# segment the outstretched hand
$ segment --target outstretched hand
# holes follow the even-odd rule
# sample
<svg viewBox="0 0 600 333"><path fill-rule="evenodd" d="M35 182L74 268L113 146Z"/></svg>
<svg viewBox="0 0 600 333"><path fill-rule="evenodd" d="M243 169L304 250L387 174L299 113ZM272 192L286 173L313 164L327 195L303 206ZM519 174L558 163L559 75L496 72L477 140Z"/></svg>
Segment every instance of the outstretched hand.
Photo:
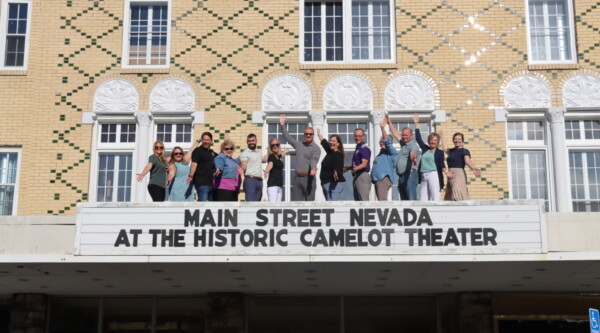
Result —
<svg viewBox="0 0 600 333"><path fill-rule="evenodd" d="M281 125L285 125L286 120L286 116L285 114L281 114L279 117L280 126Z"/></svg>
<svg viewBox="0 0 600 333"><path fill-rule="evenodd" d="M413 116L413 121L416 126L417 124L417 129L418 127L418 126L420 118L418 114L416 113L414 113Z"/></svg>

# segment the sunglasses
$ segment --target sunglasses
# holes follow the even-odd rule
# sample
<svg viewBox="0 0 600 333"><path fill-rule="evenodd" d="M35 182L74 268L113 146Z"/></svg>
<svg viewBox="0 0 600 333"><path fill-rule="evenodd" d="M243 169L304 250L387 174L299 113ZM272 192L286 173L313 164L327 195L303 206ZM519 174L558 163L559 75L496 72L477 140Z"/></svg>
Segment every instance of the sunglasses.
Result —
<svg viewBox="0 0 600 333"><path fill-rule="evenodd" d="M231 151L234 149L230 147L228 148L223 148L224 151Z"/></svg>
<svg viewBox="0 0 600 333"><path fill-rule="evenodd" d="M269 146L274 147L278 147L281 145L278 143L276 144L272 144Z"/></svg>
<svg viewBox="0 0 600 333"><path fill-rule="evenodd" d="M172 154L175 156L180 156L185 155L181 152L177 152Z"/></svg>
<svg viewBox="0 0 600 333"><path fill-rule="evenodd" d="M312 136L315 134L313 133L304 133L304 136Z"/></svg>
<svg viewBox="0 0 600 333"><path fill-rule="evenodd" d="M161 150L165 148L161 146L160 146L155 146L154 149L157 150Z"/></svg>

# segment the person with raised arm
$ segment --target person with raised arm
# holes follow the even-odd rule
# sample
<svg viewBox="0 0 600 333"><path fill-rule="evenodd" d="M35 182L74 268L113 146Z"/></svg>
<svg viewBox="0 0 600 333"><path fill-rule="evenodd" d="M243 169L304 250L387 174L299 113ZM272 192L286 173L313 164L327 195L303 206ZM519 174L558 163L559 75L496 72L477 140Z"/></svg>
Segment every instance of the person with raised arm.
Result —
<svg viewBox="0 0 600 333"><path fill-rule="evenodd" d="M389 116L386 115L386 120L389 126L391 133L400 143L401 147L396 160L396 172L398 176L398 190L402 201L403 200L417 200L417 194L418 176L417 167L422 153L413 137L413 133L410 127L406 127L402 129L401 134L392 122Z"/></svg>
<svg viewBox="0 0 600 333"><path fill-rule="evenodd" d="M419 126L419 115L415 113L413 116L413 120L416 127L415 134L416 140L422 151L420 162L418 166L418 171L420 176L419 183L421 184L420 193L420 201L441 201L440 192L444 185L444 181L443 176L447 171L444 160L444 152L438 148L440 144L440 136L436 132L428 134L428 144L424 143L421 136Z"/></svg>
<svg viewBox="0 0 600 333"><path fill-rule="evenodd" d="M190 172L186 180L188 184L193 182L197 193L198 201L213 201L213 184L214 164L214 160L217 155L211 148L213 141L213 135L209 132L205 132L201 135L200 146L195 149L192 153L192 162L190 166Z"/></svg>
<svg viewBox="0 0 600 333"><path fill-rule="evenodd" d="M268 163L264 171L264 176L267 180L267 196L269 202L281 202L283 197L284 164L283 160L287 152L287 150L282 151L280 141L278 138L273 138L269 140L269 154L263 158L263 163Z"/></svg>
<svg viewBox="0 0 600 333"><path fill-rule="evenodd" d="M336 201L340 200L343 192L345 179L343 175L344 171L344 162L345 154L341 138L338 134L331 135L328 141L322 136L319 129L316 130L319 137L320 142L326 153L325 157L321 163L320 179L324 194L327 201Z"/></svg>
<svg viewBox="0 0 600 333"><path fill-rule="evenodd" d="M167 194L168 201L194 201L194 193L193 184L185 182L190 172L190 164L192 153L199 145L199 140L196 140L188 152L184 154L184 152L182 148L178 146L174 147L171 153L170 162L171 162L168 168L167 183L166 187L168 195Z"/></svg>
<svg viewBox="0 0 600 333"><path fill-rule="evenodd" d="M376 196L379 201L387 201L389 190L396 180L395 164L397 157L397 151L392 142L392 137L390 137L384 127L388 124L388 119L384 118L380 124L382 135L379 141L380 149L379 154L375 157L371 171L371 181L375 184Z"/></svg>
<svg viewBox="0 0 600 333"><path fill-rule="evenodd" d="M295 148L296 156L295 174L291 196L292 201L314 201L315 199L317 164L320 158L321 150L314 141L314 137L315 133L313 127L306 127L303 134L304 140L300 141L294 139L290 136L286 126L286 116L282 114L279 119L281 128L283 135L287 142Z"/></svg>
<svg viewBox="0 0 600 333"><path fill-rule="evenodd" d="M454 148L448 149L448 147L445 143L442 130L440 134L442 138L442 150L448 155L446 160L448 165L448 171L446 174L448 178L448 182L445 193L444 200L453 201L469 200L466 173L464 169L466 165L469 166L476 177L480 176L481 171L475 164L471 158L471 155L468 149L464 148L464 136L461 132L454 133L453 140Z"/></svg>
<svg viewBox="0 0 600 333"><path fill-rule="evenodd" d="M138 182L142 181L146 174L150 172L148 187L148 191L151 197L154 202L161 202L165 201L166 193L166 181L168 164L168 160L165 155L165 146L163 142L158 140L153 143L154 152L152 156L151 154L147 164L141 173L138 173L136 178Z"/></svg>

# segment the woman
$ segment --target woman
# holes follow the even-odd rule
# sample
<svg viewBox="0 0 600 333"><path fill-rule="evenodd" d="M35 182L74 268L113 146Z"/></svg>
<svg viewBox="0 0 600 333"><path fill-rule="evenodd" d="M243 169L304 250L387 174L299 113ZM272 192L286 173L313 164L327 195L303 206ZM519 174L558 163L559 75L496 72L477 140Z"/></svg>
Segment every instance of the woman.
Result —
<svg viewBox="0 0 600 333"><path fill-rule="evenodd" d="M467 181L466 174L464 169L466 164L470 167L476 177L480 176L481 170L477 168L471 158L469 150L464 148L464 135L458 132L453 135L454 148L448 150L442 137L442 148L445 153L448 154L447 161L449 170L446 174L448 178L448 185L445 193L444 200L454 201L469 200L469 196L466 181ZM441 130L439 134L443 134Z"/></svg>
<svg viewBox="0 0 600 333"><path fill-rule="evenodd" d="M284 166L283 159L286 153L285 151L281 153L280 141L276 138L272 138L269 142L269 154L262 160L267 163L266 169L264 171L264 178L268 178L267 185L268 202L278 202L282 201L283 191L283 170Z"/></svg>
<svg viewBox="0 0 600 333"><path fill-rule="evenodd" d="M344 186L345 179L343 175L344 171L344 162L345 154L342 141L339 135L331 135L328 142L320 133L320 129L317 129L317 133L321 142L321 144L327 154L321 163L320 178L324 194L327 201L336 201L341 199Z"/></svg>
<svg viewBox="0 0 600 333"><path fill-rule="evenodd" d="M416 128L415 133L416 140L422 151L420 162L418 167L419 175L421 175L418 182L421 183L420 194L420 201L440 201L440 190L444 187L443 174L447 172L444 160L444 152L438 148L440 141L440 136L436 133L429 134L428 139L429 146L423 142L420 134L419 125L419 115L414 113L413 120Z"/></svg>
<svg viewBox="0 0 600 333"><path fill-rule="evenodd" d="M377 199L381 201L387 201L388 192L395 180L396 175L395 164L397 156L397 152L392 143L392 137L386 132L385 127L389 121L389 118L386 114L386 118L383 119L380 124L382 135L379 143L380 145L380 152L374 160L371 170L371 177L372 181L375 185Z"/></svg>
<svg viewBox="0 0 600 333"><path fill-rule="evenodd" d="M221 146L221 153L214 159L215 170L214 187L216 195L215 201L237 201L238 194L240 189L241 174L239 170L240 159L232 159L232 157L234 150L234 144L230 139L225 139Z"/></svg>
<svg viewBox="0 0 600 333"><path fill-rule="evenodd" d="M186 155L184 154L183 149L178 146L173 148L170 158L171 163L168 168L167 184L168 194L168 201L194 201L193 185L192 183L188 184L186 182L187 177L190 173L190 163L193 150L197 148L199 144L196 140Z"/></svg>
<svg viewBox="0 0 600 333"><path fill-rule="evenodd" d="M141 182L147 173L150 172L150 177L148 185L148 190L154 202L161 202L165 200L165 190L167 170L167 165L168 161L165 156L165 147L163 142L159 140L154 142L154 154L150 156L147 164L141 173L137 174L137 181Z"/></svg>

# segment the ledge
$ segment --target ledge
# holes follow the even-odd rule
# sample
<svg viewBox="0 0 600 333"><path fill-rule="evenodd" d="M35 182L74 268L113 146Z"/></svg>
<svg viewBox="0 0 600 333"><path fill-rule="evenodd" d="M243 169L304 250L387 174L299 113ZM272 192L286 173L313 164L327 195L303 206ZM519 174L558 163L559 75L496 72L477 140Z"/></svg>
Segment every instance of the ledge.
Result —
<svg viewBox="0 0 600 333"><path fill-rule="evenodd" d="M357 69L396 69L398 68L396 63L385 63L379 64L299 64L301 70L308 70L312 69L327 70L334 70Z"/></svg>
<svg viewBox="0 0 600 333"><path fill-rule="evenodd" d="M580 64L541 64L537 65L528 65L528 70L575 70L580 68Z"/></svg>
<svg viewBox="0 0 600 333"><path fill-rule="evenodd" d="M122 68L120 71L121 74L168 74L170 73L170 69L168 68Z"/></svg>
<svg viewBox="0 0 600 333"><path fill-rule="evenodd" d="M0 70L0 76L27 76L27 70Z"/></svg>

